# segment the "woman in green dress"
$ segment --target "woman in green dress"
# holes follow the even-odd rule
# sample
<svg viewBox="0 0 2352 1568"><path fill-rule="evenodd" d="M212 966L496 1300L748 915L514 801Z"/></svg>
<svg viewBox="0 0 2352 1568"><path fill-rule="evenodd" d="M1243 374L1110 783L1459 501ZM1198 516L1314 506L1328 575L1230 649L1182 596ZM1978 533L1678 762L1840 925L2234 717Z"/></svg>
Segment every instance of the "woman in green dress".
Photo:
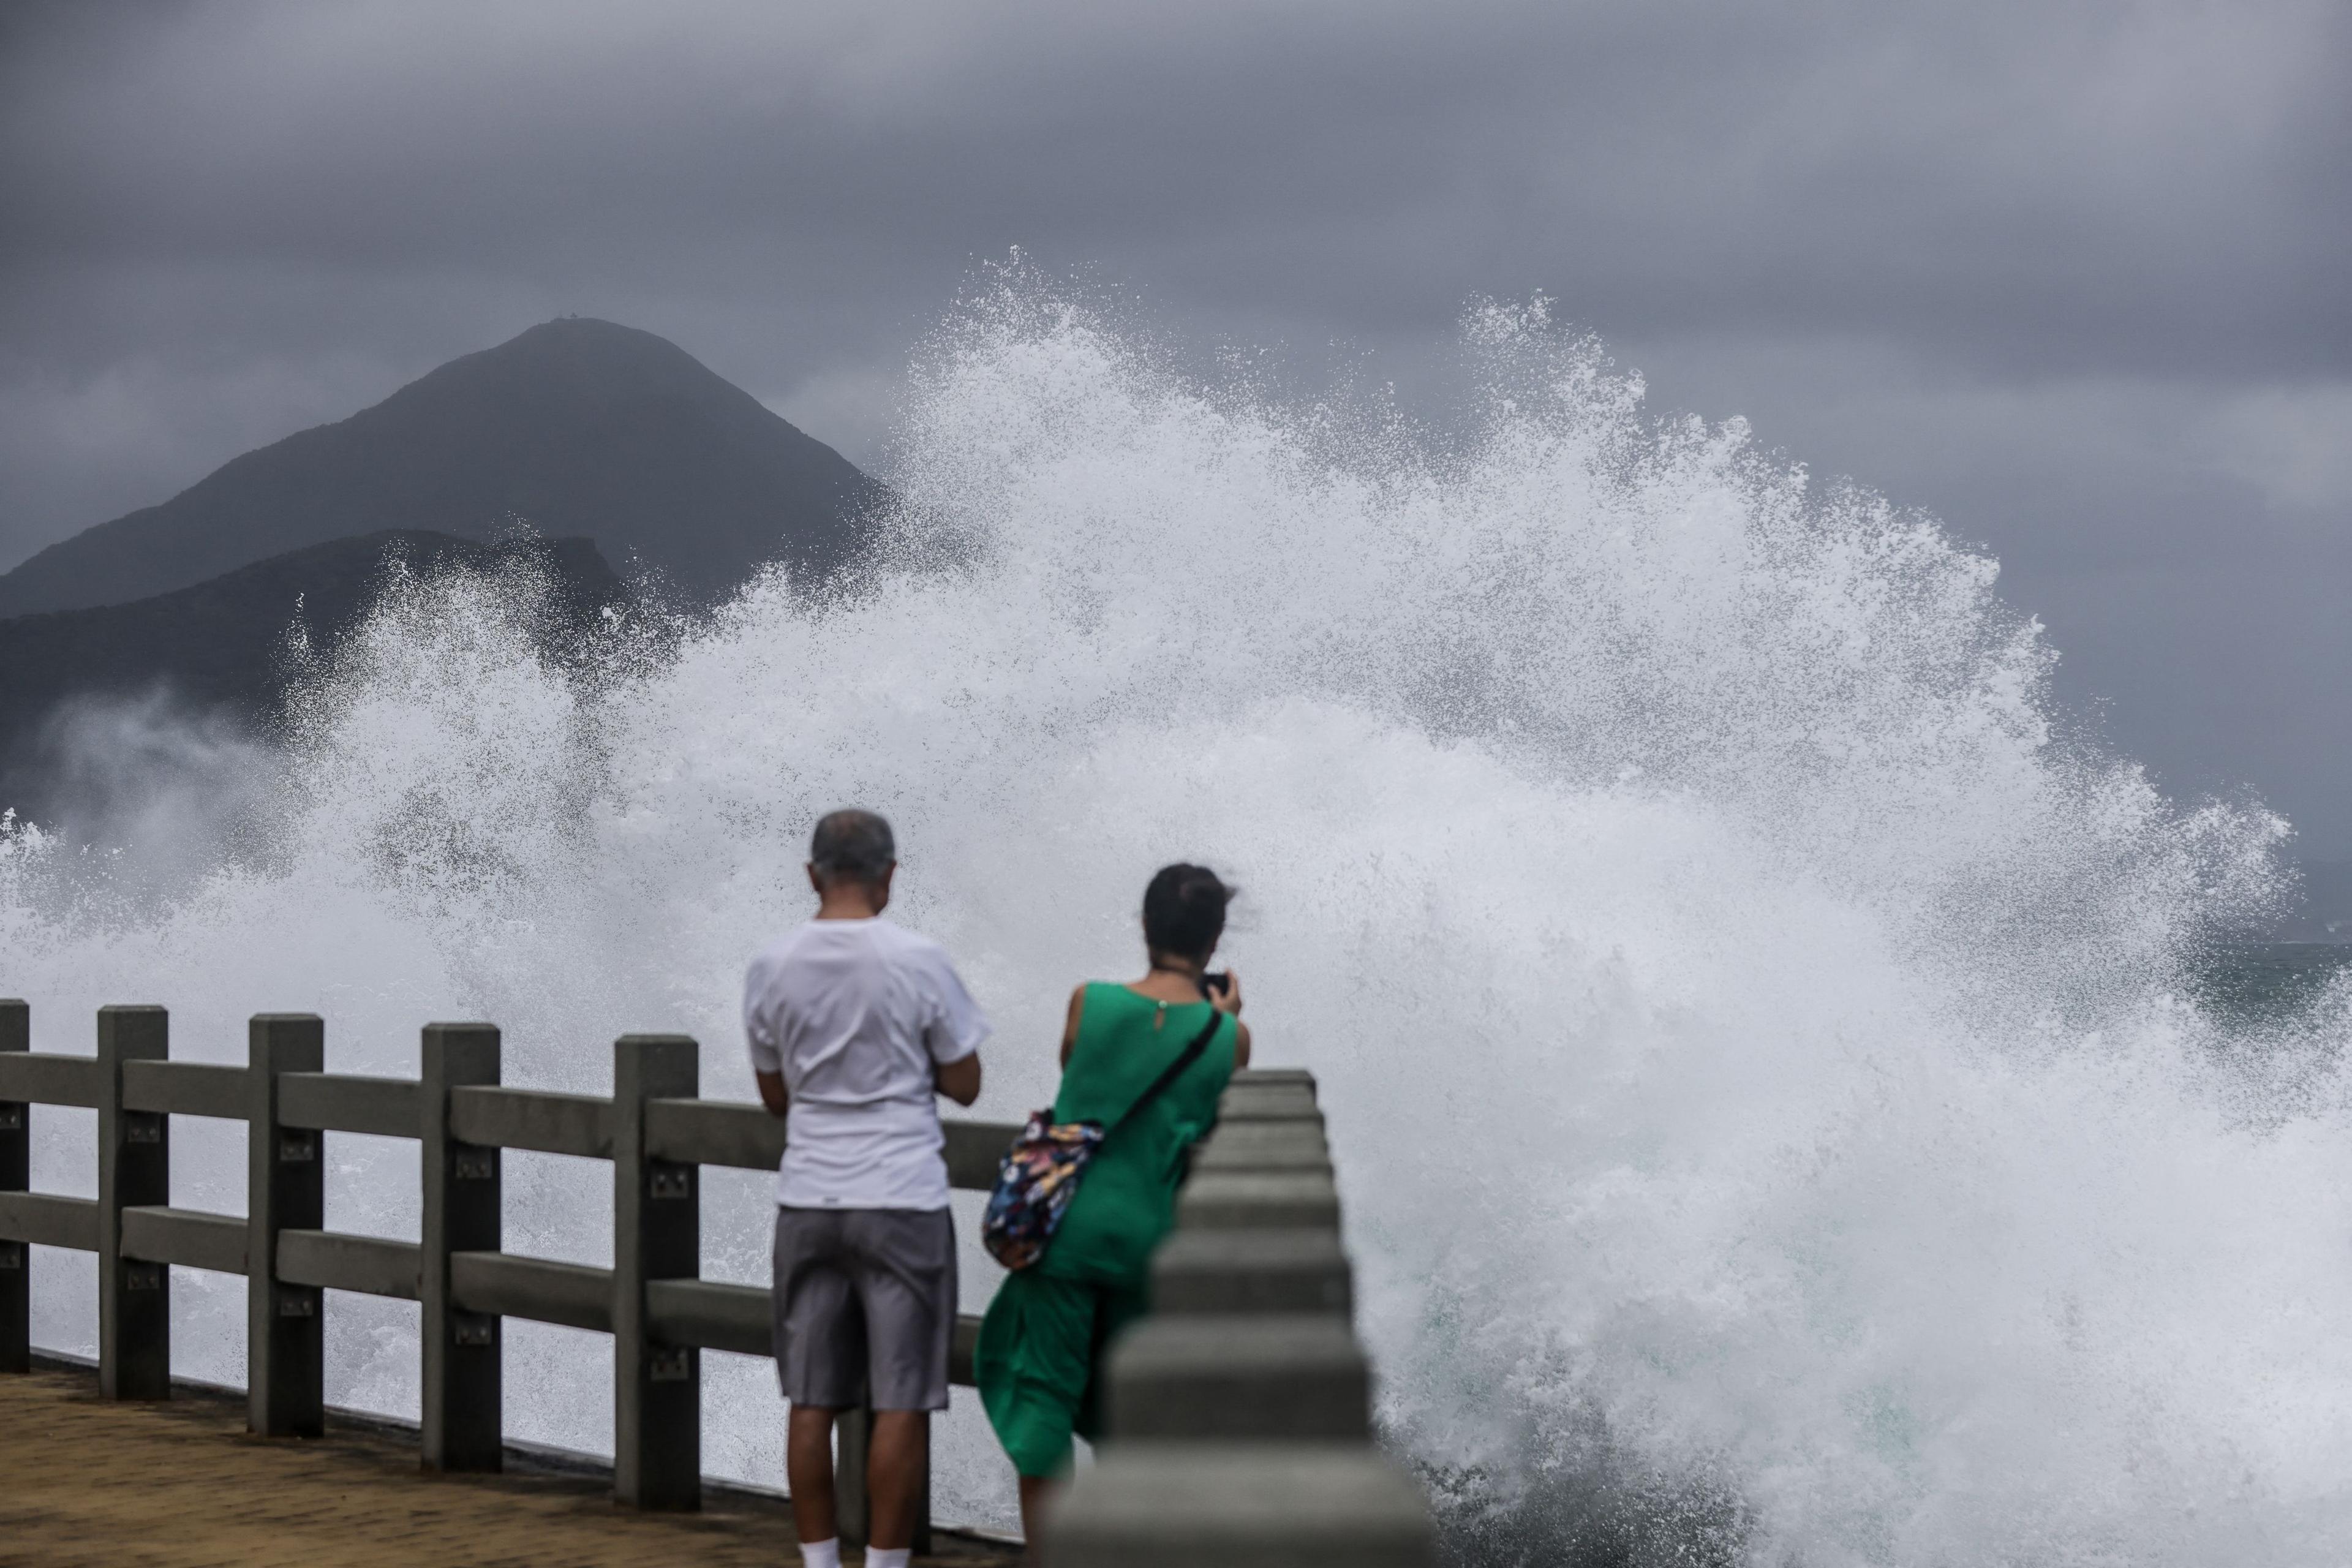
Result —
<svg viewBox="0 0 2352 1568"><path fill-rule="evenodd" d="M1034 1554L1045 1497L1071 1461L1073 1434L1094 1437L1102 1354L1118 1331L1147 1310L1150 1259L1171 1224L1186 1148L1209 1130L1231 1073L1249 1062L1250 1044L1237 977L1208 974L1232 891L1207 868L1180 863L1157 872L1144 894L1143 926L1150 969L1136 982L1082 984L1070 998L1061 1047L1062 1079L1051 1118L1055 1123L1093 1121L1113 1129L1096 1152L1043 1258L1006 1277L985 1315L975 1351L975 1378L990 1421L1019 1473L1022 1516ZM1169 1087L1131 1118L1120 1120L1214 1016L1218 1025L1205 1049Z"/></svg>

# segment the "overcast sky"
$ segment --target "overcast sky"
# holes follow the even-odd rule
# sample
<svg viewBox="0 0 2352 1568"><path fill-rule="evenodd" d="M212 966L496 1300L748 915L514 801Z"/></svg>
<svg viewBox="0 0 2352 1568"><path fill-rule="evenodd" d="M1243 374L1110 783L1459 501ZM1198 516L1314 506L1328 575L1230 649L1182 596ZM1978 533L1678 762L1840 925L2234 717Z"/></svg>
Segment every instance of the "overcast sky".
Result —
<svg viewBox="0 0 2352 1568"><path fill-rule="evenodd" d="M2007 593L2042 617L2065 656L2061 687L2181 795L2250 786L2298 820L2306 854L2352 854L2352 4L2028 0L1346 4L14 4L0 6L0 571L55 539L175 492L238 452L371 404L435 364L569 310L660 331L856 460L874 458L908 354L981 262L1012 247L1125 288L1182 336L1364 356L1413 387L1473 296L1544 293L1645 374L1659 406L1749 416L1765 443L1928 509L2004 561Z"/></svg>

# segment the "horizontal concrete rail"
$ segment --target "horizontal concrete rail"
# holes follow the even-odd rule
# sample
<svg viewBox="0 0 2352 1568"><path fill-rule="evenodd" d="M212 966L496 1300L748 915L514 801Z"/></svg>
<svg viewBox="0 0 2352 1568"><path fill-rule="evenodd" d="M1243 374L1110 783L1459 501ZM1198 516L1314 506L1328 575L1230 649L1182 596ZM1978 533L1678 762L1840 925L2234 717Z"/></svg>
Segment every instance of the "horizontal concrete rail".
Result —
<svg viewBox="0 0 2352 1568"><path fill-rule="evenodd" d="M449 1134L461 1142L609 1160L613 1152L613 1102L608 1099L559 1092L483 1087L459 1087L449 1089Z"/></svg>
<svg viewBox="0 0 2352 1568"><path fill-rule="evenodd" d="M1351 1269L1335 1230L1307 1226L1178 1230L1160 1247L1153 1260L1152 1302L1155 1312L1241 1314L1297 1312L1350 1313L1352 1309Z"/></svg>
<svg viewBox="0 0 2352 1568"><path fill-rule="evenodd" d="M121 1253L126 1258L239 1275L247 1274L249 1226L245 1218L164 1206L126 1207L121 1214Z"/></svg>
<svg viewBox="0 0 2352 1568"><path fill-rule="evenodd" d="M757 1104L701 1100L665 1099L646 1102L646 1147L650 1157L681 1163L772 1171L779 1165L785 1144L784 1121Z"/></svg>
<svg viewBox="0 0 2352 1568"><path fill-rule="evenodd" d="M0 1239L93 1252L98 1247L98 1205L96 1200L25 1192L0 1192Z"/></svg>
<svg viewBox="0 0 2352 1568"><path fill-rule="evenodd" d="M486 1315L520 1318L610 1333L613 1322L613 1277L611 1269L499 1252L454 1252L450 1259L453 1299L465 1310Z"/></svg>
<svg viewBox="0 0 2352 1568"><path fill-rule="evenodd" d="M1236 1072L1230 1081L1229 1089L1287 1089L1303 1091L1311 1100L1318 1095L1318 1087L1313 1073L1307 1068L1249 1068Z"/></svg>
<svg viewBox="0 0 2352 1568"><path fill-rule="evenodd" d="M422 1086L415 1081L359 1075L291 1072L278 1075L279 1123L293 1128L417 1139L421 1135Z"/></svg>
<svg viewBox="0 0 2352 1568"><path fill-rule="evenodd" d="M1219 1105L1220 1124L1257 1121L1296 1121L1310 1122L1320 1128L1324 1119L1312 1092L1292 1084L1237 1084L1224 1091Z"/></svg>
<svg viewBox="0 0 2352 1568"><path fill-rule="evenodd" d="M772 1291L763 1288L695 1279L664 1279L646 1282L647 1327L658 1342L669 1345L716 1349L742 1354L769 1355L772 1353Z"/></svg>
<svg viewBox="0 0 2352 1568"><path fill-rule="evenodd" d="M242 1067L160 1060L125 1062L122 1070L122 1105L125 1110L244 1121L247 1114L248 1072Z"/></svg>
<svg viewBox="0 0 2352 1568"><path fill-rule="evenodd" d="M278 1233L278 1279L289 1283L408 1300L420 1300L421 1247L416 1244L352 1234L288 1228Z"/></svg>
<svg viewBox="0 0 2352 1568"><path fill-rule="evenodd" d="M1057 1514L1047 1556L1053 1568L1429 1568L1437 1546L1419 1486L1408 1473L1367 1446L1266 1442L1222 1446L1124 1440L1105 1448Z"/></svg>
<svg viewBox="0 0 2352 1568"><path fill-rule="evenodd" d="M98 1062L90 1058L53 1053L0 1051L0 1100L91 1109L98 1105Z"/></svg>
<svg viewBox="0 0 2352 1568"><path fill-rule="evenodd" d="M693 1279L649 1280L646 1289L648 1323L656 1338L666 1344L721 1350L738 1353L764 1356L772 1354L772 1295L768 1288ZM971 1362L981 1319L968 1314L958 1317L951 1345L950 1382L959 1386L973 1386Z"/></svg>
<svg viewBox="0 0 2352 1568"><path fill-rule="evenodd" d="M704 1100L663 1099L646 1102L646 1149L650 1157L681 1163L760 1170L776 1169L785 1147L785 1123L757 1104ZM943 1119L944 1157L952 1188L986 1191L993 1188L1001 1158L1022 1129L1014 1123Z"/></svg>
<svg viewBox="0 0 2352 1568"><path fill-rule="evenodd" d="M943 1123L944 1142L943 1152L950 1186L962 1190L992 1191L997 1180L1000 1162L1023 1128L1018 1124L947 1119Z"/></svg>
<svg viewBox="0 0 2352 1568"><path fill-rule="evenodd" d="M1238 1315L1186 1314L1150 1317L1123 1336L1110 1357L1109 1428L1120 1438L1320 1439L1365 1442L1370 1438L1370 1368L1345 1317L1298 1314Z"/></svg>
<svg viewBox="0 0 2352 1568"><path fill-rule="evenodd" d="M1328 1143L1319 1124L1293 1121L1242 1121L1221 1126L1200 1146L1192 1164L1193 1173L1203 1174L1234 1172L1329 1172L1331 1166Z"/></svg>
<svg viewBox="0 0 2352 1568"><path fill-rule="evenodd" d="M1320 1227L1336 1230L1341 1220L1337 1184L1328 1171L1200 1171L1198 1167L1180 1194L1177 1219L1179 1228Z"/></svg>
<svg viewBox="0 0 2352 1568"><path fill-rule="evenodd" d="M467 1143L608 1159L612 1153L612 1100L599 1097L498 1087L458 1087L450 1091L451 1134ZM647 1153L667 1162L761 1170L777 1166L785 1145L784 1122L755 1103L706 1100L667 1100L648 1102ZM421 1086L413 1080L331 1073L279 1074L279 1123L289 1128L411 1138L419 1136ZM250 1084L247 1068L212 1064L137 1060L124 1064L123 1110L246 1121ZM89 1109L97 1105L93 1059L57 1054L0 1053L0 1100ZM1001 1156L1021 1130L1015 1123L947 1119L943 1123L951 1186L963 1190L992 1189Z"/></svg>

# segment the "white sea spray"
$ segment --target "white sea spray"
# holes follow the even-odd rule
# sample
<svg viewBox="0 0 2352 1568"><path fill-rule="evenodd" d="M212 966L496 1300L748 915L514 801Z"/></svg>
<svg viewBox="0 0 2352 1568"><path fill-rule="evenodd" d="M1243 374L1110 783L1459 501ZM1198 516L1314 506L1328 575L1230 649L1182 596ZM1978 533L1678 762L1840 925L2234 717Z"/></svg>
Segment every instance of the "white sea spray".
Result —
<svg viewBox="0 0 2352 1568"><path fill-rule="evenodd" d="M818 811L855 802L891 816L905 855L898 916L949 943L997 1025L982 1113L1009 1119L1049 1095L1057 1015L1072 982L1130 970L1141 884L1167 858L1205 859L1245 889L1230 946L1266 1058L1318 1071L1337 1150L1385 1433L1436 1485L1455 1549L1477 1562L2323 1564L2352 1551L2352 1502L2334 1460L2352 1443L2352 1141L2336 1068L2341 1004L2251 1050L2182 995L2183 955L2270 906L2280 823L2253 808L2175 804L2058 721L2042 634L1932 521L1760 453L1743 425L1652 417L1639 384L1532 306L1477 308L1464 335L1487 395L1465 433L1442 441L1375 407L1293 404L1178 374L1134 335L1016 271L971 299L918 361L892 461L891 558L853 588L816 601L772 574L701 629L613 644L587 671L541 652L529 575L396 582L361 635L302 688L265 839L165 893L104 899L59 841L0 831L0 989L32 998L44 1046L79 1048L100 1002L167 1002L179 1057L235 1060L250 1012L320 1010L338 1069L407 1074L428 1018L487 1016L506 1030L508 1082L602 1089L615 1034L679 1028L703 1040L705 1092L749 1096L733 1012L745 956L804 910L803 838ZM593 1335L510 1331L509 1430L584 1447L610 1440L604 1351ZM609 1245L603 1175L566 1161L509 1163L509 1247L600 1262ZM331 1397L413 1408L412 1308L335 1299ZM710 1465L773 1479L781 1415L763 1370L710 1356ZM398 1235L415 1226L413 1152L332 1140L332 1223ZM1007 1474L963 1398L941 1446L942 1513L1005 1517ZM761 1278L763 1184L709 1182L706 1271ZM190 1281L182 1364L229 1376L242 1324L232 1290ZM37 1322L45 1343L89 1339L87 1288L44 1253ZM180 1180L226 1211L242 1203L234 1148L180 1147ZM85 1191L87 1154L63 1120L38 1144L40 1185ZM993 1278L967 1254L968 1310Z"/></svg>

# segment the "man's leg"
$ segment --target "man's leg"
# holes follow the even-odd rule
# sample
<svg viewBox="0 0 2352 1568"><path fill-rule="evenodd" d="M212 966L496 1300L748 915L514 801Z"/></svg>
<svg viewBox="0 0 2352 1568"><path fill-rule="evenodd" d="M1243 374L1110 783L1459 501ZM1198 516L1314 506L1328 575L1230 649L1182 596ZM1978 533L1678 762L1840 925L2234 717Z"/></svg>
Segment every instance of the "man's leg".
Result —
<svg viewBox="0 0 2352 1568"><path fill-rule="evenodd" d="M831 1409L795 1405L790 1411L787 1447L787 1481L798 1537L802 1542L830 1542L837 1535L832 1439L836 1412Z"/></svg>
<svg viewBox="0 0 2352 1568"><path fill-rule="evenodd" d="M874 1414L867 1474L871 1560L895 1565L911 1547L927 1507L929 1412L949 1406L949 1364L957 1303L953 1225L948 1210L931 1211L854 1211L846 1216L845 1245L863 1306L869 1356L869 1385Z"/></svg>
<svg viewBox="0 0 2352 1568"><path fill-rule="evenodd" d="M928 1464L929 1412L919 1410L878 1410L874 1413L868 1466L870 1546L884 1551L911 1548L925 1499L922 1495L924 1473Z"/></svg>
<svg viewBox="0 0 2352 1568"><path fill-rule="evenodd" d="M791 1403L787 1437L787 1477L803 1560L818 1568L829 1568L838 1561L837 1516L832 1440L837 1412L862 1404L866 1352L863 1323L849 1278L839 1266L842 1221L837 1213L779 1207L775 1241L772 1336L782 1392Z"/></svg>

